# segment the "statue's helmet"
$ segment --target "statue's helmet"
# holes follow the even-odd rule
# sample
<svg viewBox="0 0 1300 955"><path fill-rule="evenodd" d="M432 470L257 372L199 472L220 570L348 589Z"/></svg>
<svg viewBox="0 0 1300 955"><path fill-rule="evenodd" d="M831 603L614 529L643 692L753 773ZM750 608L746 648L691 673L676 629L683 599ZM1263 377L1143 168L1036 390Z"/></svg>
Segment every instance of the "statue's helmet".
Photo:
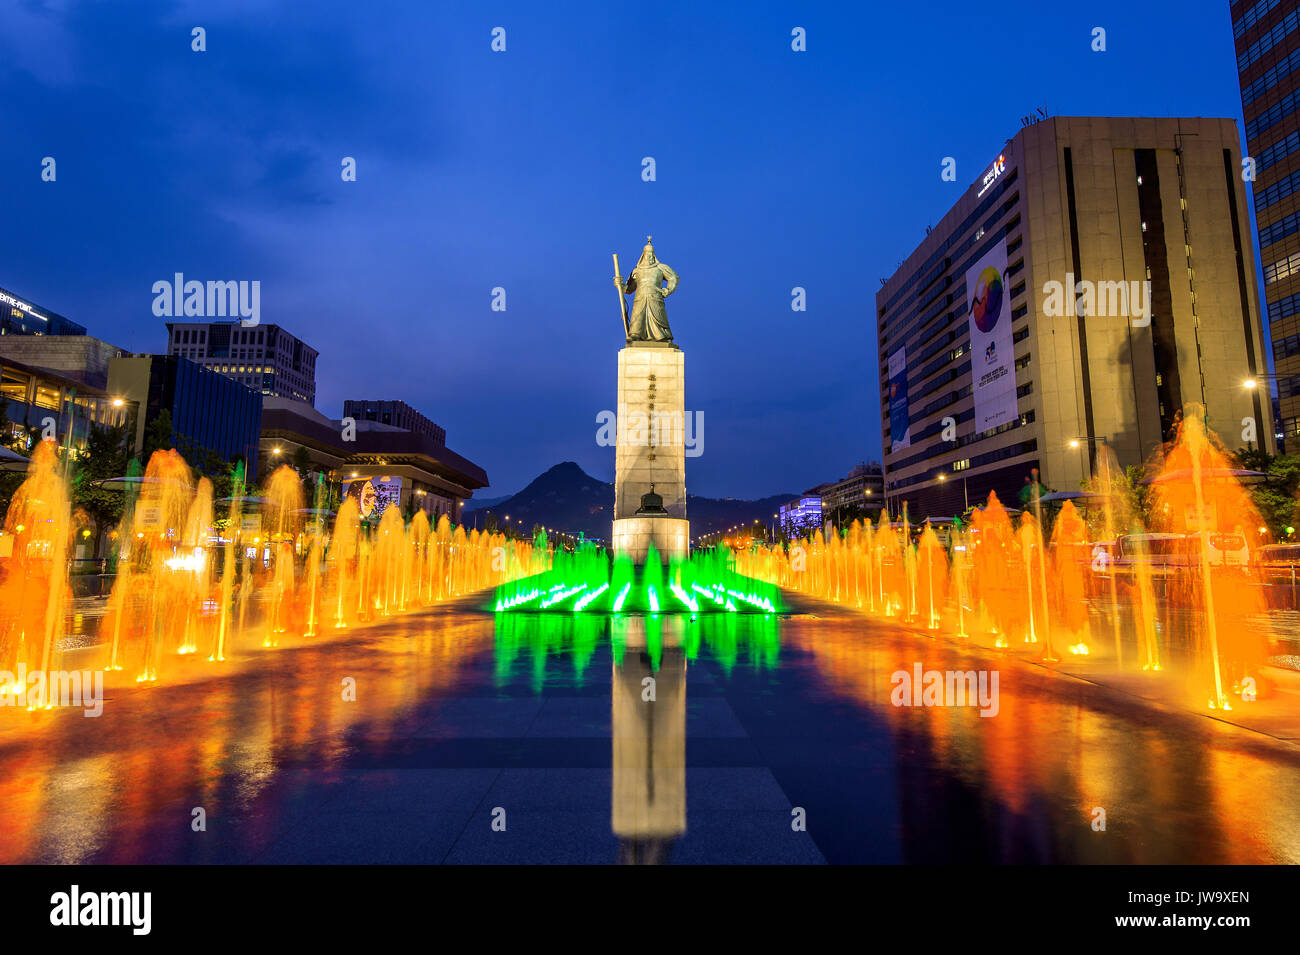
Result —
<svg viewBox="0 0 1300 955"><path fill-rule="evenodd" d="M651 240L652 236L647 236L647 242L643 248L642 254L638 263L638 267L655 265L657 261Z"/></svg>

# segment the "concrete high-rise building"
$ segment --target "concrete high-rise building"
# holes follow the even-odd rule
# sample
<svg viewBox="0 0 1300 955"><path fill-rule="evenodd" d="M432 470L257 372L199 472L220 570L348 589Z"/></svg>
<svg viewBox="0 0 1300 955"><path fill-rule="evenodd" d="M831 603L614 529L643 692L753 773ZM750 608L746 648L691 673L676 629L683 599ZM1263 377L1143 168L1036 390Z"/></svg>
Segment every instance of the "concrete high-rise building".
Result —
<svg viewBox="0 0 1300 955"><path fill-rule="evenodd" d="M1261 389L1243 386L1266 368L1237 126L1233 120L1052 117L1023 128L1002 149L877 294L885 494L893 511L908 501L913 517L956 515L994 490L1011 506L1036 468L1047 487L1074 491L1090 473L1102 443L1110 447L1122 466L1141 463L1169 439L1186 405L1199 404L1227 446L1274 446L1271 407Z"/></svg>
<svg viewBox="0 0 1300 955"><path fill-rule="evenodd" d="M287 398L313 405L316 395L315 364L319 352L275 324L245 326L238 322L168 322L168 354L183 357L228 377L261 394Z"/></svg>
<svg viewBox="0 0 1300 955"><path fill-rule="evenodd" d="M1300 327L1300 109L1300 2L1296 0L1239 0L1230 4L1249 157L1253 160L1253 194L1264 283L1265 310L1271 340L1280 419L1277 428L1289 445L1300 444Z"/></svg>
<svg viewBox="0 0 1300 955"><path fill-rule="evenodd" d="M438 444L445 444L446 434L443 428L403 401L397 400L378 400L352 399L343 401L343 417L361 421L369 421L390 426L430 437Z"/></svg>
<svg viewBox="0 0 1300 955"><path fill-rule="evenodd" d="M883 479L881 465L877 462L863 462L852 468L847 476L817 486L805 492L805 496L814 496L820 499L822 512L838 524L848 515L858 517L865 513L878 511L883 505Z"/></svg>

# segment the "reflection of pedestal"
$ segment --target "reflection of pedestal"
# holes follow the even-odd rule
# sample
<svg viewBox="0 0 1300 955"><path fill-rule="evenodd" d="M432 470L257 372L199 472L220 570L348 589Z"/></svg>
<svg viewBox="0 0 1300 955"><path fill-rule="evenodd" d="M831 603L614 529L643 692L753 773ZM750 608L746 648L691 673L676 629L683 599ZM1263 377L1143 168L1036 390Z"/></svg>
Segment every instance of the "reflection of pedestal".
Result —
<svg viewBox="0 0 1300 955"><path fill-rule="evenodd" d="M616 461L615 506L611 545L615 555L625 554L642 564L652 543L662 559L689 555L689 524L686 518L685 451L684 353L673 344L661 342L633 342L619 352L618 413ZM662 511L643 509L643 497L651 492L662 498Z"/></svg>
<svg viewBox="0 0 1300 955"><path fill-rule="evenodd" d="M611 827L622 841L625 861L662 861L672 840L686 830L685 765L685 685L686 663L681 644L683 621L679 616L671 615L661 619L638 616L613 619L613 638L625 641L622 664L614 669L612 680L612 719L613 759ZM659 667L653 669L649 641L658 641ZM655 629L655 634L647 634L647 626Z"/></svg>

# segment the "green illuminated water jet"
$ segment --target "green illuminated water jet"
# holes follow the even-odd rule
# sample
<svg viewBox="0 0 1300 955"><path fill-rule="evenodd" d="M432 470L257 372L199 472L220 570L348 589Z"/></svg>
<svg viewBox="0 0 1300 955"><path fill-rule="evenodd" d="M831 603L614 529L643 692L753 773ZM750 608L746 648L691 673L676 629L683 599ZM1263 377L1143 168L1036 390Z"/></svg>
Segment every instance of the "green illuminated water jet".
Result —
<svg viewBox="0 0 1300 955"><path fill-rule="evenodd" d="M574 551L556 553L551 570L505 584L495 589L490 606L496 612L623 613L775 613L781 610L779 590L773 585L735 572L732 557L724 547L694 553L689 559L671 560L666 567L652 548L643 567L637 569L626 555L612 559L605 549L588 544Z"/></svg>

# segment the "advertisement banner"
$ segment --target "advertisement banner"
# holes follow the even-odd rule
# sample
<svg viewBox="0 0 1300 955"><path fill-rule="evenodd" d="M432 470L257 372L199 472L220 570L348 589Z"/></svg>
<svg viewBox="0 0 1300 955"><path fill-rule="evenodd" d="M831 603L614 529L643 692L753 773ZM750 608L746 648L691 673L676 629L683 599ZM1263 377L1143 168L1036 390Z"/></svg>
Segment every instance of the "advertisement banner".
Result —
<svg viewBox="0 0 1300 955"><path fill-rule="evenodd" d="M384 476L345 481L343 485L343 493L345 497L354 497L357 501L361 519L378 518L389 505L399 504L402 490L402 478Z"/></svg>
<svg viewBox="0 0 1300 955"><path fill-rule="evenodd" d="M988 252L966 272L966 277L975 421L975 433L981 433L1014 420L1018 416L1012 326L1009 291L1006 287L1007 252L1004 239Z"/></svg>
<svg viewBox="0 0 1300 955"><path fill-rule="evenodd" d="M910 429L905 347L901 347L888 356L888 367L890 394L889 405L891 440L891 453L910 446Z"/></svg>

